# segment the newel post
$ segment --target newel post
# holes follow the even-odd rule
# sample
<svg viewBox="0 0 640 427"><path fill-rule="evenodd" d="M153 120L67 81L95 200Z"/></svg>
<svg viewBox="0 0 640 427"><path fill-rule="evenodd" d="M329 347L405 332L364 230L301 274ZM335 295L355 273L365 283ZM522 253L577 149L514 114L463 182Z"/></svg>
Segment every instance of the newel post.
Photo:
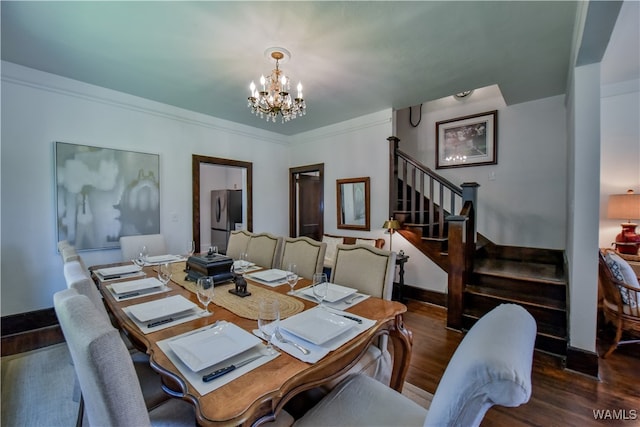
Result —
<svg viewBox="0 0 640 427"><path fill-rule="evenodd" d="M465 248L467 217L460 215L447 217L448 225L448 255L449 261L448 282L447 305L447 327L458 330L462 329L463 296L464 286L466 281L465 260Z"/></svg>
<svg viewBox="0 0 640 427"><path fill-rule="evenodd" d="M389 161L389 209L389 217L393 217L393 213L396 209L398 186L398 166L397 155L396 153L398 149L400 139L394 136L391 136L386 139L390 142Z"/></svg>
<svg viewBox="0 0 640 427"><path fill-rule="evenodd" d="M475 182L469 182L461 184L462 192L462 201L463 207L467 200L471 202L473 207L472 226L470 232L473 233L473 241L475 244L476 238L476 223L475 213L477 209L477 199L479 184Z"/></svg>

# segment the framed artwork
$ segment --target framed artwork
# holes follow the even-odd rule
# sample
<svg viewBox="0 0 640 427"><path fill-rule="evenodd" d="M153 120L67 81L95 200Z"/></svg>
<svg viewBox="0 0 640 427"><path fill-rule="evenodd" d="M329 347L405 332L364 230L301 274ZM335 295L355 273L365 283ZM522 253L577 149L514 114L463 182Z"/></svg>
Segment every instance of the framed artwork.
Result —
<svg viewBox="0 0 640 427"><path fill-rule="evenodd" d="M370 200L369 177L342 179L337 180L337 229L370 230Z"/></svg>
<svg viewBox="0 0 640 427"><path fill-rule="evenodd" d="M436 122L436 169L497 164L497 110L489 112Z"/></svg>
<svg viewBox="0 0 640 427"><path fill-rule="evenodd" d="M155 234L160 233L160 206L159 155L73 144L55 141L54 146L55 194L57 233L57 241L67 240L78 250L90 250L119 247L119 238L126 235Z"/></svg>

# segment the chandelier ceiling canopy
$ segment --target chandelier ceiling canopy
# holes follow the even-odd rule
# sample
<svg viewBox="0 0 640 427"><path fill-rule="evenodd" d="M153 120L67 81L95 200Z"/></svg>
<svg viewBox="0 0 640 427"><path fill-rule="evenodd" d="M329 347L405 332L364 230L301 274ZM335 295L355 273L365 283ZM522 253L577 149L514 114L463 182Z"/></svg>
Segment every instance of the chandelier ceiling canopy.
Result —
<svg viewBox="0 0 640 427"><path fill-rule="evenodd" d="M263 74L259 81L259 87L252 81L249 88L252 96L248 97L248 106L255 115L264 118L268 121L275 122L279 114L281 117L282 123L287 122L298 117L306 114L306 106L303 96L301 83L299 82L297 86L297 95L294 99L290 93L290 80L280 68L280 64L285 62L290 58L290 54L286 49L278 47L273 47L266 50L264 55L275 62L275 67L267 79Z"/></svg>

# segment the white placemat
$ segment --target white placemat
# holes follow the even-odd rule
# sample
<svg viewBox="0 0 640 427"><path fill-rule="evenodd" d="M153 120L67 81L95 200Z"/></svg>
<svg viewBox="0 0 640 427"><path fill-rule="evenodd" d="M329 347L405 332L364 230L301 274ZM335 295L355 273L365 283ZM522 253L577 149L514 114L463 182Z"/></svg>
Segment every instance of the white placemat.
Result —
<svg viewBox="0 0 640 427"><path fill-rule="evenodd" d="M234 356L224 361L197 372L190 370L171 349L168 341L181 338L194 333L219 325L223 321L219 321L214 324L167 339L157 342L158 346L166 355L177 368L186 380L202 395L209 393L217 389L252 370L278 357L281 354L267 355L264 344L259 344L244 352ZM223 367L246 360L257 355L263 356L261 358L234 370L220 377L208 382L203 382L202 377L207 374Z"/></svg>
<svg viewBox="0 0 640 427"><path fill-rule="evenodd" d="M320 345L316 345L286 331L280 328L281 335L288 340L295 342L311 352L307 355L303 354L301 351L291 344L281 342L274 337L272 344L296 358L308 363L314 363L320 360L327 355L330 351L334 351L363 332L374 326L376 321L349 313L331 309L326 307L316 307L311 310L316 310L325 309L337 314L345 314L349 316L358 318L362 320L361 324L355 323L353 328L342 334ZM253 331L253 334L266 341L264 335L257 329Z"/></svg>

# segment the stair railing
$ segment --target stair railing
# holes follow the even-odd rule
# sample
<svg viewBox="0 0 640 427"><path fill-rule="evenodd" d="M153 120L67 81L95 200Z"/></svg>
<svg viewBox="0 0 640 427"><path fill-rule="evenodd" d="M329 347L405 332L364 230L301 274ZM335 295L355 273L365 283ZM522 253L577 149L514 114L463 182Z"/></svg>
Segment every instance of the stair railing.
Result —
<svg viewBox="0 0 640 427"><path fill-rule="evenodd" d="M477 206L477 191L479 183L464 183L459 187L439 175L398 148L399 138L393 136L386 139L390 142L390 195L389 214L402 221L403 226L420 226L422 230L422 237L444 239L448 239L448 249L449 267L448 271L447 320L448 327L462 329L463 292L473 268L473 258L476 242L476 229L475 206Z"/></svg>

